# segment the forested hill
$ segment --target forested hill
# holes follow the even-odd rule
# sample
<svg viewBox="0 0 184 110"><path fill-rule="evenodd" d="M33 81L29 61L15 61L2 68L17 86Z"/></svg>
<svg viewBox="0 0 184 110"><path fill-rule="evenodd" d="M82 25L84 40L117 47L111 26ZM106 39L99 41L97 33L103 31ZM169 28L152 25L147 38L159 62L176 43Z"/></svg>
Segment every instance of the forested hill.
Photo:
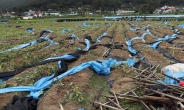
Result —
<svg viewBox="0 0 184 110"><path fill-rule="evenodd" d="M4 10L8 10L13 8L14 7L19 6L23 4L27 4L29 2L27 1L31 1L29 0L0 0L0 11Z"/></svg>
<svg viewBox="0 0 184 110"><path fill-rule="evenodd" d="M52 9L60 11L68 11L69 8L76 9L77 9L80 7L81 10L85 10L92 11L101 9L103 11L113 11L118 9L131 10L140 11L150 13L152 13L154 9L165 5L174 6L184 6L184 0L1 0L0 4L0 8L3 2L4 4L6 1L6 5L3 5L9 7L16 6L19 4L23 6L16 8L16 11L26 10L33 9L38 10L36 9L45 10ZM22 2L28 1L30 1L26 4ZM25 5L22 5L23 3Z"/></svg>

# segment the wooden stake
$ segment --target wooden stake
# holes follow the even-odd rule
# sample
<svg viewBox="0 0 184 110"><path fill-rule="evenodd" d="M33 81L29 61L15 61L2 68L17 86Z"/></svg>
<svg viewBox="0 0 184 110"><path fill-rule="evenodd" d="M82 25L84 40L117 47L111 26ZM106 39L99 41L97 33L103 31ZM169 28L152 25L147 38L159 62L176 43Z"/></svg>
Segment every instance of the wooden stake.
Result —
<svg viewBox="0 0 184 110"><path fill-rule="evenodd" d="M121 110L125 110L121 108L121 106L116 103L109 98L107 99L110 101L115 105Z"/></svg>
<svg viewBox="0 0 184 110"><path fill-rule="evenodd" d="M115 110L121 110L121 109L107 105L102 104L102 103L97 102L93 102L107 108L109 108Z"/></svg>
<svg viewBox="0 0 184 110"><path fill-rule="evenodd" d="M177 97L167 94L154 90L153 90L146 88L146 90L148 90L158 94L163 95L168 97L179 101L184 102L184 99Z"/></svg>
<svg viewBox="0 0 184 110"><path fill-rule="evenodd" d="M100 110L103 110L102 106L100 104Z"/></svg>
<svg viewBox="0 0 184 110"><path fill-rule="evenodd" d="M61 110L65 110L64 109L61 103L59 103L59 105L61 109Z"/></svg>
<svg viewBox="0 0 184 110"><path fill-rule="evenodd" d="M143 105L145 109L150 110L152 110L140 99L139 99L141 104ZM132 90L132 93L136 96L138 95Z"/></svg>
<svg viewBox="0 0 184 110"><path fill-rule="evenodd" d="M117 104L120 106L119 102L115 93L115 92L112 93L114 94Z"/></svg>

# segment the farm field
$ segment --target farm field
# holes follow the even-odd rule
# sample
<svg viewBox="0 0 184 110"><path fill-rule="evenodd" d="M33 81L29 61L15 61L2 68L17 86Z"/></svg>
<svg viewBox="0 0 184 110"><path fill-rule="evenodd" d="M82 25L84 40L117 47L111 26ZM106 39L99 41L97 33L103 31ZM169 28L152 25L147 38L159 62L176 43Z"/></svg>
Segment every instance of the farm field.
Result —
<svg viewBox="0 0 184 110"><path fill-rule="evenodd" d="M0 79L11 75L11 77L0 85L0 110L3 110L6 105L11 103L13 96L25 97L32 92L31 96L37 97L37 110L61 110L61 104L65 110L83 110L82 107L86 110L118 110L122 109L135 110L142 110L146 108L138 101L133 100L129 101L123 99L118 101L114 98L110 98L110 95L115 94L114 96L125 93L141 86L140 84L135 83L137 79L144 70L148 73L144 75L152 78L148 80L162 80L165 78L161 73L161 69L168 65L184 62L184 29L178 27L177 24L183 24L184 22L180 21L169 21L171 24L162 24L158 21L91 21L69 22L59 22L51 20L20 20L9 20L9 27L2 23L0 25ZM48 83L38 84L34 84L40 79L49 75ZM140 96L144 94L145 90L143 89L136 89L135 93ZM173 26L179 30L179 34L170 29ZM29 28L34 28L34 33L26 31ZM17 87L21 87L22 88L13 88L5 90L4 88ZM26 47L17 49L19 45ZM152 105L157 108L157 103ZM169 39L165 40L167 34ZM107 102L106 106L102 105Z"/></svg>

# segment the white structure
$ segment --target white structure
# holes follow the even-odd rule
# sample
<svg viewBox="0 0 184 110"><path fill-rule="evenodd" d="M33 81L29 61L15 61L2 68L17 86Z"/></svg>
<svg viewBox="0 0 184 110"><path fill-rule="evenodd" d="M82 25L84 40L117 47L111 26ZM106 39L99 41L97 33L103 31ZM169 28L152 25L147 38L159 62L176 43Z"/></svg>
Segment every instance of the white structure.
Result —
<svg viewBox="0 0 184 110"><path fill-rule="evenodd" d="M25 20L29 19L33 19L33 16L24 16L23 19Z"/></svg>
<svg viewBox="0 0 184 110"><path fill-rule="evenodd" d="M176 12L176 8L172 6L173 7L167 6L166 5L160 8L155 10L153 13L160 13L158 14L165 13L171 13Z"/></svg>
<svg viewBox="0 0 184 110"><path fill-rule="evenodd" d="M43 13L47 16L48 15L52 15L59 16L60 14L60 12L58 11L47 11Z"/></svg>
<svg viewBox="0 0 184 110"><path fill-rule="evenodd" d="M118 15L131 14L136 12L134 11L129 11L119 10L116 12L117 14Z"/></svg>

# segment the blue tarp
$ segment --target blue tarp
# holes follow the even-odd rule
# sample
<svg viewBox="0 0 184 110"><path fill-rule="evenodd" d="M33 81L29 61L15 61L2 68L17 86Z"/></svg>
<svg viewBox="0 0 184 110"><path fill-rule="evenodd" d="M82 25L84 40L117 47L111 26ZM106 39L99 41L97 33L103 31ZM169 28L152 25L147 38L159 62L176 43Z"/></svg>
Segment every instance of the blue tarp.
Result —
<svg viewBox="0 0 184 110"><path fill-rule="evenodd" d="M177 72L173 73L168 69L167 69L165 74L167 74L169 76L180 79L181 80L182 80L184 76L184 72ZM165 83L168 84L178 84L178 82L177 81L170 78L166 76L164 80Z"/></svg>
<svg viewBox="0 0 184 110"><path fill-rule="evenodd" d="M153 49L156 49L158 46L162 41L158 41L152 44L150 44L147 46Z"/></svg>
<svg viewBox="0 0 184 110"><path fill-rule="evenodd" d="M178 24L179 29L180 28L183 28L184 30L184 24Z"/></svg>
<svg viewBox="0 0 184 110"><path fill-rule="evenodd" d="M73 34L69 37L76 38L78 40L80 39L74 34Z"/></svg>
<svg viewBox="0 0 184 110"><path fill-rule="evenodd" d="M29 46L31 46L37 43L37 41L36 40L23 44L19 45L7 50L3 51L0 52L0 54L6 52L12 51L13 50L17 50L25 48Z"/></svg>
<svg viewBox="0 0 184 110"><path fill-rule="evenodd" d="M26 31L29 33L33 33L35 29L33 28L28 28Z"/></svg>
<svg viewBox="0 0 184 110"><path fill-rule="evenodd" d="M86 22L83 22L83 26L85 27L89 27L91 25L87 25Z"/></svg>
<svg viewBox="0 0 184 110"><path fill-rule="evenodd" d="M36 99L38 99L38 98L44 89L47 89L49 87L55 82L67 76L74 74L83 70L89 67L90 68L96 72L97 74L101 74L106 75L110 74L110 68L114 67L116 65L121 65L122 63L122 61L117 61L113 59L110 58L110 59L102 61L103 60L99 61L102 63L100 63L97 61L91 61L83 63L69 70L62 74L57 77L53 78L54 74L54 73L50 76L48 76L44 77L39 80L32 86L24 86L12 87L0 89L0 94L10 92L17 92L30 91L30 94L27 96L32 96Z"/></svg>
<svg viewBox="0 0 184 110"><path fill-rule="evenodd" d="M12 48L4 51L0 51L0 54L5 52L9 52L9 51L22 49L27 47L30 46L34 45L38 43L37 40L36 40L23 44L19 45ZM38 38L45 41L49 41L51 43L46 47L44 48L47 48L55 44L60 44L56 42L55 43L53 39L52 41L49 37L49 35L45 37L42 37Z"/></svg>
<svg viewBox="0 0 184 110"><path fill-rule="evenodd" d="M12 77L3 77L5 78L0 78L0 85L4 82L10 78Z"/></svg>
<svg viewBox="0 0 184 110"><path fill-rule="evenodd" d="M163 24L167 24L165 25L171 24L169 22L165 21L159 23Z"/></svg>
<svg viewBox="0 0 184 110"><path fill-rule="evenodd" d="M96 42L101 42L101 40L100 40L103 36L107 35L107 34L106 30L104 33L97 38Z"/></svg>
<svg viewBox="0 0 184 110"><path fill-rule="evenodd" d="M44 61L56 59L62 59L60 58L67 59L71 59L75 58L75 57L71 55L66 54L62 56L52 57L46 59L41 61L41 62Z"/></svg>
<svg viewBox="0 0 184 110"><path fill-rule="evenodd" d="M85 43L87 44L85 51L88 51L90 47L90 41L87 39L85 39Z"/></svg>
<svg viewBox="0 0 184 110"><path fill-rule="evenodd" d="M137 55L137 51L130 46L128 46L128 51L133 54L135 55L136 53Z"/></svg>

